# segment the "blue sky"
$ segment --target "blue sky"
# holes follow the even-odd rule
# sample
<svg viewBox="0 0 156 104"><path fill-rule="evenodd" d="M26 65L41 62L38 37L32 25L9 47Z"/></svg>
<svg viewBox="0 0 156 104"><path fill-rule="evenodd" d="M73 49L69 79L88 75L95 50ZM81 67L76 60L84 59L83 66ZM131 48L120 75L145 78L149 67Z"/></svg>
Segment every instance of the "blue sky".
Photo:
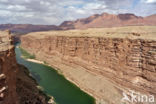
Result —
<svg viewBox="0 0 156 104"><path fill-rule="evenodd" d="M152 14L156 14L156 0L0 0L0 24L12 23L17 24L49 24L49 25L53 24L57 25L66 20L75 20L75 19L87 17L94 14L99 14L105 12L112 14L127 13L133 13L140 16L147 16Z"/></svg>

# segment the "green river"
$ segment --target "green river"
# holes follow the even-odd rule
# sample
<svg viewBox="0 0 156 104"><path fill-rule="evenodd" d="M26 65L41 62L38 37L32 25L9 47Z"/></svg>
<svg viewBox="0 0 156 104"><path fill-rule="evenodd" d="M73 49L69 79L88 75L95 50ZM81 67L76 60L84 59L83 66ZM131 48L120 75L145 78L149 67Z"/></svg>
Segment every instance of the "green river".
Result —
<svg viewBox="0 0 156 104"><path fill-rule="evenodd" d="M43 89L44 92L48 95L50 95L54 97L56 103L59 104L95 104L95 102L94 98L90 96L81 90L76 86L67 80L65 78L63 75L58 74L58 72L54 69L48 66L41 64L31 62L27 61L21 57L21 53L20 49L16 46L15 53L16 51L16 59L18 63L23 65L28 68L29 71L33 77L37 82Z"/></svg>

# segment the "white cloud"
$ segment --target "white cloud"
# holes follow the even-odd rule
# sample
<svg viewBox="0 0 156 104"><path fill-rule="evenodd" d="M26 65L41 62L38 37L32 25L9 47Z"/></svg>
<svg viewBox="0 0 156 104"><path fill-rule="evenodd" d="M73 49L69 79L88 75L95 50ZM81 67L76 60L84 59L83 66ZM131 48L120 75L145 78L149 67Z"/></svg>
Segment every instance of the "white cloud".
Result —
<svg viewBox="0 0 156 104"><path fill-rule="evenodd" d="M141 0L142 4L143 3L151 4L156 3L156 0Z"/></svg>
<svg viewBox="0 0 156 104"><path fill-rule="evenodd" d="M30 0L23 0L27 3L30 3L32 1Z"/></svg>
<svg viewBox="0 0 156 104"><path fill-rule="evenodd" d="M148 15L156 13L156 8L155 4L156 0L140 0L144 2L139 2L137 6L134 8L132 8L133 2L133 0L0 0L0 24L3 23L23 23L42 24L59 24L64 21L67 20L75 20L75 19L87 17L91 15L104 12L113 13L128 13L126 12L134 13L138 15Z"/></svg>
<svg viewBox="0 0 156 104"><path fill-rule="evenodd" d="M156 0L145 0L147 4L148 3L156 3Z"/></svg>
<svg viewBox="0 0 156 104"><path fill-rule="evenodd" d="M40 1L40 3L41 5L50 6L50 3L46 1Z"/></svg>
<svg viewBox="0 0 156 104"><path fill-rule="evenodd" d="M6 8L8 9L17 10L21 11L19 10L26 10L26 7L21 5L10 5Z"/></svg>
<svg viewBox="0 0 156 104"><path fill-rule="evenodd" d="M86 14L86 12L84 10L80 9L79 9L75 11L79 14Z"/></svg>
<svg viewBox="0 0 156 104"><path fill-rule="evenodd" d="M1 0L1 2L8 2L8 0Z"/></svg>
<svg viewBox="0 0 156 104"><path fill-rule="evenodd" d="M97 3L90 3L86 4L83 8L88 10L92 10L105 9L107 6L103 4Z"/></svg>

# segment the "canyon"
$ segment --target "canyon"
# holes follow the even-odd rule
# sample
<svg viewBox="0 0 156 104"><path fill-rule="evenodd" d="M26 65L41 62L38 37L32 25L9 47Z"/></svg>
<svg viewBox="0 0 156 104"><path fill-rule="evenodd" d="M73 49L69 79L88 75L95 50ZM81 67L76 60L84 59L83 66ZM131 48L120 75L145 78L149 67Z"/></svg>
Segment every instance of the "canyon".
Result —
<svg viewBox="0 0 156 104"><path fill-rule="evenodd" d="M21 47L26 50L30 53L35 55L37 60L44 61L56 69L62 74L69 80L74 83L92 96L96 98L97 104L121 104L122 102L123 92L128 94L130 90L143 94L152 95L156 96L156 35L156 26L128 26L126 27L102 28L92 28L84 30L77 30L59 31L37 32L30 33L21 37ZM133 104L128 102L124 102L127 104Z"/></svg>
<svg viewBox="0 0 156 104"><path fill-rule="evenodd" d="M15 46L12 44L14 43L10 31L6 30L8 31L0 31L0 104L47 104L46 101L46 96L38 89L37 88L37 84L29 75L29 73L27 69L23 66L18 64L16 61Z"/></svg>

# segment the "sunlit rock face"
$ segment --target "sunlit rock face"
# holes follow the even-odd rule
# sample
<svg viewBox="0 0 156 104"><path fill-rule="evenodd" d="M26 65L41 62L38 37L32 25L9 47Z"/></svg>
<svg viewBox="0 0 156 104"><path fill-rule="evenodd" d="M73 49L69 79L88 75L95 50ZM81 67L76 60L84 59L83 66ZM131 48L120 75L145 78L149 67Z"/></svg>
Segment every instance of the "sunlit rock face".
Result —
<svg viewBox="0 0 156 104"><path fill-rule="evenodd" d="M31 33L22 37L21 40L23 48L27 50L27 51L36 55L37 59L48 62L51 65L57 69L58 68L68 79L72 81L76 84L81 88L89 93L99 100L105 101L109 104L112 103L117 104L121 104L122 92L132 90L147 94L151 94L156 95L156 39L155 35L156 29L155 27L122 27L124 28L101 29L76 30L71 31L53 32L43 32Z"/></svg>
<svg viewBox="0 0 156 104"><path fill-rule="evenodd" d="M18 70L18 69L15 56L14 50L14 46L12 44L12 38L9 31L2 31L4 32L0 32L0 99L2 103L3 104L11 104L10 102L12 102L12 104L19 104L18 103L16 89L16 74Z"/></svg>
<svg viewBox="0 0 156 104"><path fill-rule="evenodd" d="M36 86L37 86L37 83L27 74L29 73L26 68L18 64L17 63L16 61L15 48L13 44L14 42L12 41L13 39L9 31L1 31L0 34L0 104L46 104L45 95L41 94L40 93Z"/></svg>
<svg viewBox="0 0 156 104"><path fill-rule="evenodd" d="M87 18L77 19L79 20L73 21L66 21L62 23L59 27L65 30L72 29L79 29L96 28L98 27L103 28L115 27L128 26L142 26L146 25L144 26L150 25L148 26L152 25L155 26L156 24L156 14L149 16L145 17L137 16L133 14L130 14L128 13L115 15L115 14L102 13L100 16L100 14L96 14Z"/></svg>

